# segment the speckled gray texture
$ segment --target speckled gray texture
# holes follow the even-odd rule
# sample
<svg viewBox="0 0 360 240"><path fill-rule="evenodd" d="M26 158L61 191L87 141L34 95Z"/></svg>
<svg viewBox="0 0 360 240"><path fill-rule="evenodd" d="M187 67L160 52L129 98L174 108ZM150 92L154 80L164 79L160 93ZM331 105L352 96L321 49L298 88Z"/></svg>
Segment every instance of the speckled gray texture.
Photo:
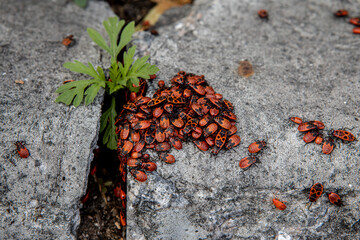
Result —
<svg viewBox="0 0 360 240"><path fill-rule="evenodd" d="M86 32L87 26L102 30L102 21L113 14L107 3L91 2L85 11L71 2L63 1L8 1L0 0L0 6L0 125L1 132L0 151L0 239L75 239L75 232L80 221L79 210L80 204L79 200L86 190L87 177L93 149L97 143L102 96L98 97L95 102L87 107L82 106L75 108L53 102L57 96L55 91L65 79L81 79L81 75L75 75L61 66L65 62L77 59L83 62L89 61L96 65L101 64L99 51L92 43ZM13 142L24 139L31 154L30 158L22 159L15 153L15 146ZM77 41L75 46L68 49L61 44L62 39L72 33ZM14 80L23 80L24 84L17 84ZM16 166L11 163L11 159L15 162Z"/></svg>
<svg viewBox="0 0 360 240"><path fill-rule="evenodd" d="M172 151L176 159L176 164L168 165L157 160L158 168L156 172L150 173L145 183L136 182L130 177L128 189L128 218L127 239L136 239L359 239L360 223L353 225L360 217L359 198L360 143L343 144L339 142L330 156L322 154L320 146L313 144L305 145L296 125L287 120L292 116L298 116L308 120L323 120L327 129L348 128L359 138L360 134L359 113L360 93L360 36L351 34L352 26L343 19L334 18L333 12L341 8L348 9L351 16L358 14L358 1L350 1L333 3L329 1L258 1L219 0L215 1L202 1L188 11L187 16L170 26L157 29L161 35L156 38L145 33L138 36L139 49L151 55L151 62L161 68L157 79L164 79L169 85L169 79L180 70L205 75L206 80L220 93L234 104L238 118L237 125L242 142L236 151L223 152L214 158L209 152L203 153L192 144L184 144L181 151ZM308 201L309 187L315 182L323 182L326 191L337 191L343 198L345 206L339 208L330 204L325 194L309 209L306 205ZM247 147L252 141L266 139L268 146L259 157L262 161L245 172L238 167L239 159L248 155ZM255 74L248 78L242 78L236 74L240 60L249 60L253 65ZM280 199L287 202L287 209L283 211L275 209L271 202L274 194ZM262 21L257 15L258 9L268 9L269 21Z"/></svg>

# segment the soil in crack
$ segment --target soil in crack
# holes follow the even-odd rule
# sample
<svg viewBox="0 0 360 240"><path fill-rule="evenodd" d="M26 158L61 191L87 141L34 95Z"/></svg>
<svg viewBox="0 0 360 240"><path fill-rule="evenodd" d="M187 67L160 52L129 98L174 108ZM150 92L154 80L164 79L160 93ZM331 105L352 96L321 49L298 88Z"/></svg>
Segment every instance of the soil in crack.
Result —
<svg viewBox="0 0 360 240"><path fill-rule="evenodd" d="M95 150L94 159L91 165L91 169L97 172L93 175L89 175L88 181L87 196L82 197L83 206L80 210L81 218L81 222L78 231L78 239L82 240L85 239L97 240L112 239L126 239L126 227L121 227L120 215L120 211L125 212L126 208L119 197L115 197L114 192L115 185L122 182L120 174L118 170L119 162L116 155L116 151L111 151L102 145L102 136L100 136L98 143L99 149ZM140 22L152 7L156 4L149 0L107 0L113 10L119 17L127 22L134 21L136 24ZM111 105L105 100L102 110L106 110ZM126 183L122 183L122 188L126 193ZM104 188L106 186L106 193Z"/></svg>

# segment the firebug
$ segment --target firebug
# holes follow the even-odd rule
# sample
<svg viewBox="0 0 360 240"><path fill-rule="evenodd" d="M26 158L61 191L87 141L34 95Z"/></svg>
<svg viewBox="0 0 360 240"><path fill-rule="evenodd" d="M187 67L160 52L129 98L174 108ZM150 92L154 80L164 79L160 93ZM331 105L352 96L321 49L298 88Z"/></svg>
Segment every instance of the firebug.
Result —
<svg viewBox="0 0 360 240"><path fill-rule="evenodd" d="M164 109L169 113L171 114L173 111L173 104L168 104L170 103L164 105Z"/></svg>
<svg viewBox="0 0 360 240"><path fill-rule="evenodd" d="M193 141L196 146L201 150L203 151L207 151L209 147L207 143L205 142L207 141L195 140Z"/></svg>
<svg viewBox="0 0 360 240"><path fill-rule="evenodd" d="M212 137L209 137L205 138L206 143L211 147L215 145L215 142L213 138Z"/></svg>
<svg viewBox="0 0 360 240"><path fill-rule="evenodd" d="M240 144L241 140L241 138L237 135L232 135L228 140L227 145L226 143L226 148L228 149L232 149L231 148L235 147Z"/></svg>
<svg viewBox="0 0 360 240"><path fill-rule="evenodd" d="M225 129L229 130L231 128L231 124L229 120L225 118L217 116L218 117L214 117L214 121L220 125L218 126L220 126Z"/></svg>
<svg viewBox="0 0 360 240"><path fill-rule="evenodd" d="M83 196L80 201L84 204L87 202L90 196L90 192L92 191L88 190L86 194L86 195Z"/></svg>
<svg viewBox="0 0 360 240"><path fill-rule="evenodd" d="M355 27L357 28L353 28L352 32L355 34L360 34L360 27Z"/></svg>
<svg viewBox="0 0 360 240"><path fill-rule="evenodd" d="M175 162L175 160L174 156L168 153L161 153L160 155L160 159L165 162L169 164L171 164Z"/></svg>
<svg viewBox="0 0 360 240"><path fill-rule="evenodd" d="M148 103L150 100L151 102L151 98L142 96L140 96L140 98L136 100L136 101L135 105L138 106L144 105Z"/></svg>
<svg viewBox="0 0 360 240"><path fill-rule="evenodd" d="M212 123L210 124L205 128L203 132L204 132L204 137L207 137L213 135L218 129L218 125L216 123Z"/></svg>
<svg viewBox="0 0 360 240"><path fill-rule="evenodd" d="M219 114L219 110L215 108L211 108L210 111L210 115L213 116L217 116Z"/></svg>
<svg viewBox="0 0 360 240"><path fill-rule="evenodd" d="M69 35L62 40L62 44L67 47L70 47L74 45L76 41L75 40L73 37L74 37L73 35Z"/></svg>
<svg viewBox="0 0 360 240"><path fill-rule="evenodd" d="M133 112L135 112L137 109L136 105L133 103L130 102L126 104L123 106L123 108Z"/></svg>
<svg viewBox="0 0 360 240"><path fill-rule="evenodd" d="M295 123L297 124L301 124L303 122L301 118L297 117L290 117L290 120Z"/></svg>
<svg viewBox="0 0 360 240"><path fill-rule="evenodd" d="M210 115L205 115L204 117L200 119L199 124L200 126L204 126L208 124L211 119Z"/></svg>
<svg viewBox="0 0 360 240"><path fill-rule="evenodd" d="M277 198L273 198L273 199L272 201L275 207L280 210L284 210L286 209L286 205L278 199Z"/></svg>
<svg viewBox="0 0 360 240"><path fill-rule="evenodd" d="M140 159L133 158L129 158L128 160L127 158L127 165L130 167L137 167L141 166L142 162Z"/></svg>
<svg viewBox="0 0 360 240"><path fill-rule="evenodd" d="M139 132L135 131L132 131L131 136L131 140L132 138L133 142L138 142L139 141L141 137Z"/></svg>
<svg viewBox="0 0 360 240"><path fill-rule="evenodd" d="M70 82L74 82L76 80L66 80L62 83L65 84ZM22 82L22 84L23 84L23 83Z"/></svg>
<svg viewBox="0 0 360 240"><path fill-rule="evenodd" d="M351 18L349 19L349 23L354 24L352 25L360 26L360 18L358 17L356 18Z"/></svg>
<svg viewBox="0 0 360 240"><path fill-rule="evenodd" d="M322 148L322 152L325 154L330 154L333 150L335 146L334 140L330 137L328 138L326 138L328 139L324 141Z"/></svg>
<svg viewBox="0 0 360 240"><path fill-rule="evenodd" d="M135 158L135 159L143 157L141 156L143 155L139 152L132 152L130 156L132 157L130 158Z"/></svg>
<svg viewBox="0 0 360 240"><path fill-rule="evenodd" d="M227 137L227 131L224 129L220 129L217 134L215 138L215 146L219 147L221 149L224 145L226 141Z"/></svg>
<svg viewBox="0 0 360 240"><path fill-rule="evenodd" d="M184 125L184 121L180 118L175 118L177 119L173 119L171 122L174 126L178 128L182 128Z"/></svg>
<svg viewBox="0 0 360 240"><path fill-rule="evenodd" d="M166 137L163 129L159 127L156 129L155 138L157 141L157 142L161 143L164 142Z"/></svg>
<svg viewBox="0 0 360 240"><path fill-rule="evenodd" d="M224 111L222 112L222 116L223 116L231 120L237 120L237 118L235 114L229 111Z"/></svg>
<svg viewBox="0 0 360 240"><path fill-rule="evenodd" d="M140 170L132 169L130 172L133 177L137 180L141 182L143 182L147 180L147 176L145 172Z"/></svg>
<svg viewBox="0 0 360 240"><path fill-rule="evenodd" d="M352 133L348 131L342 130L334 130L332 133L333 136L341 139L345 141L352 141L356 140L356 139Z"/></svg>
<svg viewBox="0 0 360 240"><path fill-rule="evenodd" d="M229 100L224 99L224 101L223 99L225 106L229 109L227 110L233 111L234 109L233 105L232 104Z"/></svg>
<svg viewBox="0 0 360 240"><path fill-rule="evenodd" d="M118 183L114 189L114 196L117 197L121 199L126 199L126 194L122 189L120 184Z"/></svg>
<svg viewBox="0 0 360 240"><path fill-rule="evenodd" d="M317 129L321 130L325 128L325 126L323 122L316 120L312 121L309 121L309 123L315 125Z"/></svg>
<svg viewBox="0 0 360 240"><path fill-rule="evenodd" d="M167 101L167 97L163 96L159 96L161 97L154 98L147 103L147 106L152 107L157 105L165 101L166 99Z"/></svg>
<svg viewBox="0 0 360 240"><path fill-rule="evenodd" d="M310 202L314 202L322 195L323 191L323 185L320 183L316 183L311 187L310 191L309 200Z"/></svg>
<svg viewBox="0 0 360 240"><path fill-rule="evenodd" d="M141 168L142 168L147 171L151 171L149 172L156 170L157 168L157 167L156 163L152 162L143 162L141 166Z"/></svg>
<svg viewBox="0 0 360 240"><path fill-rule="evenodd" d="M124 157L125 156L129 153L130 153L133 147L133 143L129 141L126 140L126 142L125 140L121 148L119 148L120 150L120 155Z"/></svg>
<svg viewBox="0 0 360 240"><path fill-rule="evenodd" d="M16 141L15 144L17 149L18 155L22 158L26 158L30 156L29 150L26 148L25 143L20 141Z"/></svg>
<svg viewBox="0 0 360 240"><path fill-rule="evenodd" d="M149 127L150 127L151 123L149 120L144 120L134 123L132 123L132 127L134 130L138 130L145 129Z"/></svg>
<svg viewBox="0 0 360 240"><path fill-rule="evenodd" d="M245 169L249 167L254 164L254 163L259 162L258 158L254 156L247 156L249 157L242 158L239 163L239 167L243 169Z"/></svg>
<svg viewBox="0 0 360 240"><path fill-rule="evenodd" d="M310 131L306 133L303 137L303 139L305 143L309 143L315 140L316 138L319 134L318 130L310 130Z"/></svg>
<svg viewBox="0 0 360 240"><path fill-rule="evenodd" d="M159 143L155 145L155 150L158 151L166 151L170 150L171 146L168 142L161 142L163 143Z"/></svg>
<svg viewBox="0 0 360 240"><path fill-rule="evenodd" d="M234 135L237 131L237 129L236 125L232 125L230 129L228 131L228 136L230 136Z"/></svg>
<svg viewBox="0 0 360 240"><path fill-rule="evenodd" d="M333 192L329 192L331 193L327 193L327 195L329 199L329 200L332 204L336 204L334 205L341 207L339 206L343 206L343 205L342 201L339 195Z"/></svg>
<svg viewBox="0 0 360 240"><path fill-rule="evenodd" d="M163 80L159 80L158 85L159 88L163 88L165 86L165 82Z"/></svg>
<svg viewBox="0 0 360 240"><path fill-rule="evenodd" d="M268 14L266 10L262 9L258 11L258 16L263 19L268 19Z"/></svg>
<svg viewBox="0 0 360 240"><path fill-rule="evenodd" d="M348 11L344 9L340 9L338 10L333 14L337 17L343 17L348 16Z"/></svg>
<svg viewBox="0 0 360 240"><path fill-rule="evenodd" d="M315 143L317 144L321 144L323 141L323 134L319 133L319 134L315 139Z"/></svg>
<svg viewBox="0 0 360 240"><path fill-rule="evenodd" d="M145 144L144 140L139 140L141 141L138 141L135 145L133 149L133 151L137 152L141 152L145 145Z"/></svg>
<svg viewBox="0 0 360 240"><path fill-rule="evenodd" d="M168 116L169 115L165 115L165 114L161 116L160 121L160 127L164 129L168 128L170 125L170 120Z"/></svg>
<svg viewBox="0 0 360 240"><path fill-rule="evenodd" d="M267 145L265 141L257 141L252 143L251 143L248 148L248 151L251 153L256 153L263 149Z"/></svg>
<svg viewBox="0 0 360 240"><path fill-rule="evenodd" d="M304 122L300 124L299 123L298 130L298 131L303 132L309 131L315 129L317 129L317 126L309 122Z"/></svg>
<svg viewBox="0 0 360 240"><path fill-rule="evenodd" d="M123 227L126 226L126 218L122 210L120 210L120 222Z"/></svg>

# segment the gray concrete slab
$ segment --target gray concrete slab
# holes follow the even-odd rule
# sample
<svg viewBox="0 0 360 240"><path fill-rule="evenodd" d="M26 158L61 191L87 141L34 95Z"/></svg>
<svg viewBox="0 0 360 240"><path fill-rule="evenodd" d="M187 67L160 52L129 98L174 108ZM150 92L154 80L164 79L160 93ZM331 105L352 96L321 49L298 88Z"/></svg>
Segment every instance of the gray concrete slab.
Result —
<svg viewBox="0 0 360 240"><path fill-rule="evenodd" d="M102 96L98 97L95 102L87 107L82 106L75 108L53 102L57 95L55 91L66 79L81 79L80 75L75 75L61 66L64 62L76 60L84 62L90 61L95 65L101 65L99 49L94 46L87 35L86 28L103 29L101 22L114 14L105 2L90 2L89 6L84 10L67 1L6 1L2 0L0 10L0 124L1 128L0 157L0 239L75 239L75 232L80 221L79 210L79 199L85 192L90 162L92 158L92 149L97 143ZM14 141L25 140L32 156L22 160L14 152L15 148ZM61 44L62 39L72 33L77 41L75 46L68 49ZM25 84L17 84L14 80L22 80ZM11 158L16 166L11 163Z"/></svg>
<svg viewBox="0 0 360 240"><path fill-rule="evenodd" d="M138 183L129 176L128 193L128 222L127 239L338 239L359 239L360 224L354 224L360 217L359 198L360 143L339 144L330 156L322 154L320 146L313 144L305 145L294 124L289 123L288 117L297 116L310 120L322 120L328 129L334 129L348 127L359 139L360 135L359 93L360 87L359 49L360 37L351 33L352 27L343 19L336 19L332 13L341 8L348 9L351 16L358 14L358 1L332 2L323 0L317 1L239 1L235 0L219 1L200 1L188 11L187 16L170 26L157 29L161 36L155 37L142 33L137 41L141 49L151 55L151 62L161 68L158 77L167 81L180 70L205 75L206 80L220 93L234 104L238 120L237 125L242 141L236 152L229 151L214 158L210 153L202 153L192 144L184 144L182 151L172 151L178 162L170 166L158 161L158 170L148 176L146 183ZM313 182L323 182L326 191L337 191L343 198L345 206L339 208L329 203L325 195L307 209L308 192L303 190L311 186ZM260 157L263 162L245 172L238 167L239 159L248 155L247 146L257 139L267 139L268 147ZM240 60L248 60L253 64L255 74L248 78L241 77L236 73ZM271 202L274 193L282 200L287 201L287 209L283 211L275 209ZM262 21L257 15L258 9L268 9L269 21Z"/></svg>

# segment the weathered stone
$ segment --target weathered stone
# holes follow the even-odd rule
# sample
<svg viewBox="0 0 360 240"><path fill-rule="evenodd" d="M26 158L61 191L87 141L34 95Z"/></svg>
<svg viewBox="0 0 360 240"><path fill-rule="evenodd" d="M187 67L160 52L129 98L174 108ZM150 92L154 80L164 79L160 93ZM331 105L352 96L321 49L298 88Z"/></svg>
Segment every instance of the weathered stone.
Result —
<svg viewBox="0 0 360 240"><path fill-rule="evenodd" d="M324 238L355 239L359 237L360 224L351 225L360 217L358 200L360 192L358 184L359 156L359 141L346 145L340 143L330 156L321 153L321 146L314 144L305 145L297 128L288 118L292 116L298 116L308 120L322 120L327 130L348 127L359 138L360 127L358 114L360 81L359 66L359 56L360 37L351 33L352 27L343 19L335 18L332 13L338 9L328 1L282 1L278 2L229 0L225 1L202 1L190 9L186 17L170 26L158 28L160 36L151 36L147 33L140 34L135 42L144 53L150 54L152 63L161 68L157 79L164 79L169 85L169 79L180 70L203 75L212 87L233 103L238 118L237 125L242 142L236 151L221 152L217 157L201 152L192 144L184 144L182 151L171 151L177 160L171 166L157 160L158 167L157 172L149 173L147 183L138 183L129 175L128 197L128 218L127 239L315 239ZM310 185L314 182L322 182L326 191L337 191L343 198L345 206L339 208L329 203L325 194L309 208L307 204ZM238 166L239 160L248 155L247 146L255 140L266 140L269 146L258 156L262 162L244 172ZM253 65L254 75L245 78L238 75L239 61L247 60ZM271 201L275 194L281 201L287 201L287 210L276 210ZM357 9L356 0L340 4L342 8L348 9L351 14ZM269 21L261 20L256 13L260 9L268 9Z"/></svg>
<svg viewBox="0 0 360 240"><path fill-rule="evenodd" d="M96 146L101 111L102 93L93 104L76 108L53 102L58 95L54 92L66 79L83 79L80 75L76 76L61 65L68 61L78 60L84 62L90 61L95 65L101 65L99 50L87 35L86 28L91 27L99 30L103 29L102 21L114 14L105 2L90 2L88 8L82 9L67 1L32 1L1 1L0 14L0 111L1 139L0 150L1 154L0 169L0 239L75 239L77 227L80 221L79 210L80 204L79 199L85 193L88 173L92 156L92 148ZM18 140L25 140L31 156L22 160L16 153L14 143ZM62 45L62 39L72 33L77 42L75 46L68 48ZM24 84L15 83L15 80L22 80Z"/></svg>

